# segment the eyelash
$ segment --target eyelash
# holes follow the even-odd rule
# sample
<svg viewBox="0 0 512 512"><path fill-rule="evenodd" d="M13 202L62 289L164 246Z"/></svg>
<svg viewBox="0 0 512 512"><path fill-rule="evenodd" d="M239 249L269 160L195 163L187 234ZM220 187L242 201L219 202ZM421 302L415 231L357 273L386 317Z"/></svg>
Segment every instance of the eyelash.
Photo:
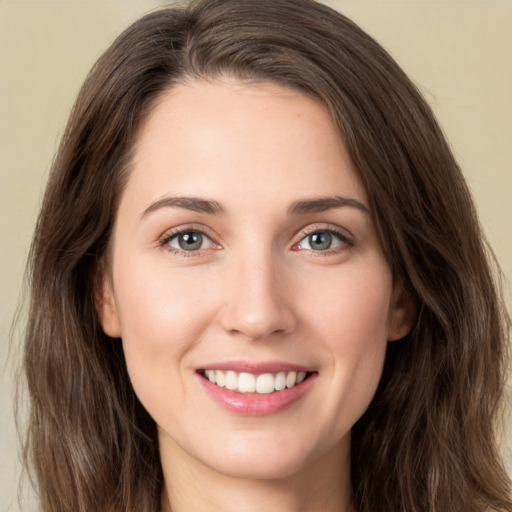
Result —
<svg viewBox="0 0 512 512"><path fill-rule="evenodd" d="M199 234L206 238L215 246L215 250L220 247L214 241L212 236L207 229L203 227L193 226L183 226L166 232L159 240L158 245L171 253L186 257L191 257L200 255L207 250L211 250L210 248L206 249L193 250L189 251L175 248L169 245L172 240L184 234L191 233Z"/></svg>
<svg viewBox="0 0 512 512"><path fill-rule="evenodd" d="M340 229L336 229L332 227L327 227L313 226L301 232L299 241L293 244L292 249L296 251L307 251L315 256L328 256L350 250L355 244L353 238ZM181 235L188 233L195 233L207 238L214 247L215 251L221 247L214 241L212 236L206 228L197 226L185 226L166 232L159 240L158 245L171 253L186 257L200 256L204 251L211 250L211 248L187 251L187 250L175 248L169 245L171 241ZM328 234L337 238L340 242L339 246L331 249L322 250L304 249L297 247L309 237L317 233Z"/></svg>
<svg viewBox="0 0 512 512"><path fill-rule="evenodd" d="M338 254L351 249L354 247L355 243L354 239L343 230L332 227L322 227L317 225L317 226L310 227L302 231L300 235L300 240L291 247L297 251L303 251L305 250L316 257L317 256L323 257L330 256L334 254ZM301 249L298 246L302 243L309 237L317 233L328 234L335 237L340 241L340 245L334 248L325 250Z"/></svg>

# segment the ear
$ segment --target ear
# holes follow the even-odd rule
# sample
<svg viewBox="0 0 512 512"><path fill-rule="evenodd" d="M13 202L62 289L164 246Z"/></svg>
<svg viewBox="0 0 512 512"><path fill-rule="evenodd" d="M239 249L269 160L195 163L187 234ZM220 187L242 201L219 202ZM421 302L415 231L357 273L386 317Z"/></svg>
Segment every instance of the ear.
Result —
<svg viewBox="0 0 512 512"><path fill-rule="evenodd" d="M95 305L104 333L113 338L120 338L121 332L114 295L110 276L106 273L103 261L97 265L94 282L94 295Z"/></svg>
<svg viewBox="0 0 512 512"><path fill-rule="evenodd" d="M408 334L412 327L413 326L416 314L416 307L414 302L410 295L405 290L403 286L399 281L394 285L388 318L388 341L395 341L401 339Z"/></svg>

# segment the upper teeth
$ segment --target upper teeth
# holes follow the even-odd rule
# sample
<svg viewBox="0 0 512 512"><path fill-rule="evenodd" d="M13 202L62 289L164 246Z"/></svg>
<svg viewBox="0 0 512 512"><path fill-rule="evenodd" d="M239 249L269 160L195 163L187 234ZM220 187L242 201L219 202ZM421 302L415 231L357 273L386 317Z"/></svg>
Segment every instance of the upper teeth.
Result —
<svg viewBox="0 0 512 512"><path fill-rule="evenodd" d="M290 388L304 381L306 374L304 371L298 372L293 371L289 372L280 372L276 374L267 373L256 375L250 373L218 370L205 370L204 373L208 380L218 386L242 393L251 393L268 394L276 391L280 391L286 388Z"/></svg>

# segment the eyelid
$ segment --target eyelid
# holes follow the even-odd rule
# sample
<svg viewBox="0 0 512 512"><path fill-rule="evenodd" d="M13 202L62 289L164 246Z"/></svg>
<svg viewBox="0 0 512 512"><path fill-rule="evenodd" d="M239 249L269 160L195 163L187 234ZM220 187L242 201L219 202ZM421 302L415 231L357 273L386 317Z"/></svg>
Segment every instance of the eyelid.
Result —
<svg viewBox="0 0 512 512"><path fill-rule="evenodd" d="M159 246L171 252L188 256L192 256L202 254L204 251L217 250L221 248L220 244L215 239L217 238L212 230L203 225L193 223L178 226L167 230L159 237L157 242ZM201 249L194 251L188 251L169 246L170 241L181 234L190 232L197 232L209 239L213 246L206 249Z"/></svg>
<svg viewBox="0 0 512 512"><path fill-rule="evenodd" d="M326 256L335 253L339 253L352 248L355 243L354 236L346 229L335 225L323 223L311 224L300 230L299 234L295 237L296 241L292 245L292 250L299 251L307 251L318 256L322 255ZM191 223L175 227L167 230L158 238L157 242L158 246L164 248L168 251L186 256L193 256L201 254L206 251L217 250L222 248L221 244L217 242L217 235L209 228L200 224ZM179 235L188 232L197 232L209 239L213 246L206 249L201 249L193 251L188 251L169 246L171 240ZM317 232L327 232L339 238L341 243L338 247L321 251L316 251L312 249L299 249L298 246L305 238Z"/></svg>
<svg viewBox="0 0 512 512"><path fill-rule="evenodd" d="M292 249L298 251L306 251L313 253L317 256L325 256L342 252L352 248L355 244L354 236L347 229L331 224L319 223L309 225L305 228L301 229L297 241L292 244ZM302 249L298 248L299 244L302 243L305 238L317 232L327 232L339 238L342 242L340 246L322 251L316 251L308 249Z"/></svg>

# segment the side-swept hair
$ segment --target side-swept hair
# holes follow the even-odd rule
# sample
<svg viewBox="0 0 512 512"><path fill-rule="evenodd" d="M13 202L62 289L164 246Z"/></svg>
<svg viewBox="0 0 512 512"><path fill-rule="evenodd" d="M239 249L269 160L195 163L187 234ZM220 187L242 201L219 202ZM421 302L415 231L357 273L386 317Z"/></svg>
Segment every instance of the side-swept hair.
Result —
<svg viewBox="0 0 512 512"><path fill-rule="evenodd" d="M41 512L159 512L163 481L154 422L135 397L125 366L121 343L106 336L100 327L94 301L95 276L100 263L104 261L119 198L130 171L131 152L138 129L160 96L173 85L197 78L212 80L227 75L246 81L269 81L304 91L326 106L336 123L368 193L373 219L395 280L400 281L416 303L417 317L413 331L402 341L389 344L384 373L372 404L353 429L351 476L354 508L359 512L428 512L511 511L510 486L496 447L494 424L504 386L508 321L468 188L429 107L395 61L371 38L343 15L310 0L203 0L182 8L167 7L149 14L129 27L96 63L78 96L51 172L30 255L31 302L25 343L24 366L31 401L25 452L38 485Z"/></svg>

